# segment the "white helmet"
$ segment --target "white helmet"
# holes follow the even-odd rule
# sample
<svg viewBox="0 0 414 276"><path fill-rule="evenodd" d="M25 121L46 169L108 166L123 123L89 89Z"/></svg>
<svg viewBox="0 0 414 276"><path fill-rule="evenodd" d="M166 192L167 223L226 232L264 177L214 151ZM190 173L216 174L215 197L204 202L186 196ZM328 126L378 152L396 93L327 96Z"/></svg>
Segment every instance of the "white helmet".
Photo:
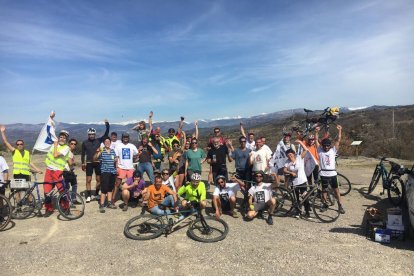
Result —
<svg viewBox="0 0 414 276"><path fill-rule="evenodd" d="M201 180L201 174L200 174L196 172L191 175L191 179L197 181Z"/></svg>
<svg viewBox="0 0 414 276"><path fill-rule="evenodd" d="M96 134L96 130L93 128L88 128L87 133L88 134Z"/></svg>
<svg viewBox="0 0 414 276"><path fill-rule="evenodd" d="M66 135L64 136L69 137L69 132L65 130L61 130L59 133L59 137L61 135Z"/></svg>

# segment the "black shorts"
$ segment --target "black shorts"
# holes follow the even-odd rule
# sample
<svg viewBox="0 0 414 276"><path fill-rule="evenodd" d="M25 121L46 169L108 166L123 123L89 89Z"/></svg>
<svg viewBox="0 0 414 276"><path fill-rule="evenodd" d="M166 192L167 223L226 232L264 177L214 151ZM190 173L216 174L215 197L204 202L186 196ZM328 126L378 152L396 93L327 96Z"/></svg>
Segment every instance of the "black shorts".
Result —
<svg viewBox="0 0 414 276"><path fill-rule="evenodd" d="M101 172L100 163L98 162L94 162L92 163L87 163L86 166L86 176L92 176L93 172L94 171L95 171L95 175L99 176L100 174L101 176Z"/></svg>
<svg viewBox="0 0 414 276"><path fill-rule="evenodd" d="M327 188L329 183L332 188L338 188L337 176L332 176L328 177L324 176L320 176L322 185L323 188Z"/></svg>
<svg viewBox="0 0 414 276"><path fill-rule="evenodd" d="M25 179L26 181L30 181L30 175L20 174L14 174L13 177L15 179Z"/></svg>
<svg viewBox="0 0 414 276"><path fill-rule="evenodd" d="M231 210L230 201L227 199L222 198L224 197L220 197L222 211L227 212Z"/></svg>
<svg viewBox="0 0 414 276"><path fill-rule="evenodd" d="M77 185L77 178L76 174L72 171L64 171L63 174L64 180L67 188L69 188L69 183L72 187Z"/></svg>
<svg viewBox="0 0 414 276"><path fill-rule="evenodd" d="M101 176L101 191L103 194L107 194L108 192L112 192L115 186L115 175L111 173L102 173Z"/></svg>

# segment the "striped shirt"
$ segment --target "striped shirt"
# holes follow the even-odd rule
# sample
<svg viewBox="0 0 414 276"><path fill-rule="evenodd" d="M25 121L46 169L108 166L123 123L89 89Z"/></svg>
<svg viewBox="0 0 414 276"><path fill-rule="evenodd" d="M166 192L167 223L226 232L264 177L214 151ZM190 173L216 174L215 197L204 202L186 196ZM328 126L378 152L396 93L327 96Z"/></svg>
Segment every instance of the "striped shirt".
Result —
<svg viewBox="0 0 414 276"><path fill-rule="evenodd" d="M109 153L107 153L106 149L104 149L100 156L101 168L101 172L104 173L109 173L116 174L115 161L116 155L114 150L112 149L111 148Z"/></svg>

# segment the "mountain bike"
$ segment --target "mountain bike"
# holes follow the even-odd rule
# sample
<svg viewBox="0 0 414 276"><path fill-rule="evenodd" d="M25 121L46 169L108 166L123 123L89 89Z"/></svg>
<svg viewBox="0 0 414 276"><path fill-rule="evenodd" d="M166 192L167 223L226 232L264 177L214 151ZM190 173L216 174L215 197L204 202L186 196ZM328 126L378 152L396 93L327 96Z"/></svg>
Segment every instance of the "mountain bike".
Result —
<svg viewBox="0 0 414 276"><path fill-rule="evenodd" d="M372 193L379 181L380 177L382 178L383 190L379 195L383 195L385 190L387 190L388 198L393 205L396 206L400 205L404 199L405 195L405 188L401 177L405 172L404 168L398 164L392 161L386 159L386 157L382 157L376 167L372 176L371 181L368 188L368 194ZM392 170L388 171L384 163L386 160L391 165L391 169Z"/></svg>
<svg viewBox="0 0 414 276"><path fill-rule="evenodd" d="M229 228L227 223L221 219L218 219L214 217L204 217L197 202L190 202L186 209L181 209L180 211L170 214L166 212L162 215L157 215L145 214L145 207L141 214L128 220L124 228L124 235L129 238L136 240L147 240L156 238L164 234L166 236L171 233L180 226L189 225L187 233L189 237L197 241L208 243L221 241L226 237L229 231ZM159 203L159 207L168 208Z"/></svg>
<svg viewBox="0 0 414 276"><path fill-rule="evenodd" d="M11 213L12 207L10 202L5 195L1 194L0 195L0 231L6 228L6 226L10 223L11 219ZM9 183L10 182L0 182L0 188L6 187Z"/></svg>
<svg viewBox="0 0 414 276"><path fill-rule="evenodd" d="M83 216L85 207L85 204L82 197L78 194L68 190L63 178L61 180L53 182L37 182L36 177L36 172L31 172L34 176L34 182L29 182L24 185L19 186L21 187L27 185L28 188L22 189L16 189L8 196L12 206L12 217L18 219L24 219L28 217L37 209L38 215L41 216L41 210L44 203L44 198L41 198L39 189L39 185L46 184L50 184L54 186L59 183L63 183L64 191L57 196L57 191L54 187L47 195L56 200L55 201L55 206L63 217L69 220L77 219ZM33 192L36 188L37 198L36 198Z"/></svg>
<svg viewBox="0 0 414 276"><path fill-rule="evenodd" d="M326 107L323 112L316 117L309 117L309 113L313 113L315 111L307 109L303 109L306 114L306 118L298 125L292 128L293 133L294 132L299 131L303 131L303 133L302 137L305 138L308 134L308 133L313 131L318 127L319 127L327 133L329 132L329 128L330 124L334 122L337 118L339 113L339 109L338 108L334 108Z"/></svg>
<svg viewBox="0 0 414 276"><path fill-rule="evenodd" d="M328 185L327 189L322 188L321 181L319 180L313 185L297 185L295 186L291 185L290 188L279 187L273 191L273 195L277 200L277 204L274 213L274 215L283 217L293 215L295 210L301 210L306 200L309 200L310 205L316 218L322 222L327 223L336 221L340 215L338 202L334 194L334 190ZM306 187L307 191L297 198L295 191L295 189L303 188Z"/></svg>

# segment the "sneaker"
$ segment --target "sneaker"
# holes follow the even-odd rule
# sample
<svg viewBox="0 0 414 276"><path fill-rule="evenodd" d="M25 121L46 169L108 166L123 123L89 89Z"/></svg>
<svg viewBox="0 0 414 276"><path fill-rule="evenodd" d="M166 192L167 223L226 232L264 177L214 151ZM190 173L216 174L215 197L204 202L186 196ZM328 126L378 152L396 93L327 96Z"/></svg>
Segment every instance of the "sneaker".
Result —
<svg viewBox="0 0 414 276"><path fill-rule="evenodd" d="M308 212L307 211L303 217L307 220L312 220L311 216L310 218L310 213Z"/></svg>
<svg viewBox="0 0 414 276"><path fill-rule="evenodd" d="M239 218L239 216L236 210L234 210L231 212L231 216L234 218Z"/></svg>
<svg viewBox="0 0 414 276"><path fill-rule="evenodd" d="M105 213L105 207L102 205L100 205L99 208L100 213Z"/></svg>
<svg viewBox="0 0 414 276"><path fill-rule="evenodd" d="M267 220L266 221L268 225L273 225L273 222L272 215L269 214Z"/></svg>
<svg viewBox="0 0 414 276"><path fill-rule="evenodd" d="M86 199L86 203L89 203L91 201L91 197L89 195Z"/></svg>
<svg viewBox="0 0 414 276"><path fill-rule="evenodd" d="M345 211L343 207L341 206L343 205L339 205L339 213L341 214L345 214Z"/></svg>
<svg viewBox="0 0 414 276"><path fill-rule="evenodd" d="M258 211L257 217L260 218L264 219L263 211L259 210L261 211Z"/></svg>
<svg viewBox="0 0 414 276"><path fill-rule="evenodd" d="M122 211L127 211L128 210L128 206L129 205L125 204L122 209Z"/></svg>
<svg viewBox="0 0 414 276"><path fill-rule="evenodd" d="M302 212L298 209L295 209L293 212L293 217L298 218L300 217L301 213Z"/></svg>
<svg viewBox="0 0 414 276"><path fill-rule="evenodd" d="M329 206L325 203L322 203L320 207L320 212L324 212L327 211L328 207Z"/></svg>
<svg viewBox="0 0 414 276"><path fill-rule="evenodd" d="M107 206L106 207L110 209L117 209L117 205L116 207L112 202L108 202Z"/></svg>
<svg viewBox="0 0 414 276"><path fill-rule="evenodd" d="M178 219L178 221L179 221L185 218L185 216L184 215L180 215Z"/></svg>

